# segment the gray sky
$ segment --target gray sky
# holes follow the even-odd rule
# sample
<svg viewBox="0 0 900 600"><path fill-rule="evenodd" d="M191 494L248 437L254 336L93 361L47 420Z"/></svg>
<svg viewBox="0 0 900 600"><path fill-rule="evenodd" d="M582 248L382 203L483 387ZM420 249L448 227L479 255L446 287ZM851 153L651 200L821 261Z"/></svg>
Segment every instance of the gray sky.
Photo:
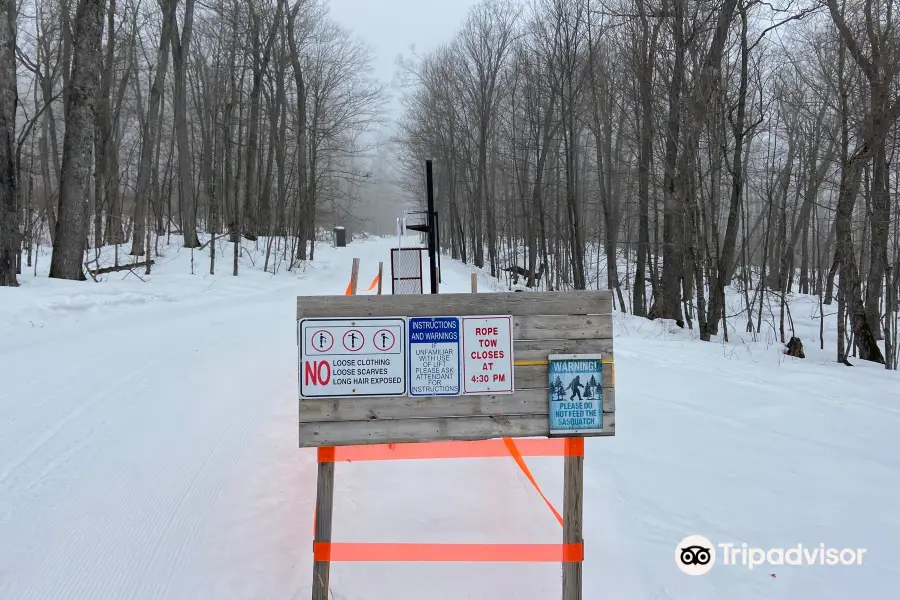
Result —
<svg viewBox="0 0 900 600"><path fill-rule="evenodd" d="M330 14L335 21L348 28L374 49L373 65L375 76L390 86L396 71L396 57L401 54L411 56L410 46L414 44L416 53L420 54L450 40L461 27L471 6L478 0L329 0ZM389 87L392 98L390 104L392 121L398 116L399 105L396 91Z"/></svg>
<svg viewBox="0 0 900 600"><path fill-rule="evenodd" d="M375 136L382 140L393 132L395 122L400 116L399 92L392 85L397 69L397 55L411 58L414 45L416 54L421 55L451 40L462 27L470 8L480 0L326 0L331 18L349 30L373 49L372 63L373 75L388 86L387 91L390 99L386 107L388 122ZM360 190L360 200L351 211L358 221L340 216L335 223L347 226L352 230L380 234L393 234L397 217L401 216L409 201L392 182L394 175L388 147L377 151L374 163L375 179ZM422 176L424 193L424 156Z"/></svg>
<svg viewBox="0 0 900 600"><path fill-rule="evenodd" d="M389 123L375 136L382 140L393 132L395 122L400 116L399 91L393 88L392 83L397 70L396 61L398 54L410 59L414 44L416 54L420 55L450 40L461 28L469 10L479 0L327 0L331 18L373 48L372 64L375 77L387 85L390 100L387 106ZM365 231L378 234L394 233L396 218L402 215L408 200L391 182L393 176L388 148L383 148L376 153L381 160L375 159L376 177L372 184L362 187L359 203L354 206L351 213L362 222L339 217L335 223L345 225L353 231ZM424 188L424 160L423 156L423 192Z"/></svg>

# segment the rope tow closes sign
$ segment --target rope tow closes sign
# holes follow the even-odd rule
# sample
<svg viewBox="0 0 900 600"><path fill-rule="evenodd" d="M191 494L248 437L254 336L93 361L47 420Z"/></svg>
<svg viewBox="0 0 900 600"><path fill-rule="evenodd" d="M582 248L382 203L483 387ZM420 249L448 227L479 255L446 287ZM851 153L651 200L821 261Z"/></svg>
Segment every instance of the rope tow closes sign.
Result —
<svg viewBox="0 0 900 600"><path fill-rule="evenodd" d="M463 366L464 394L483 394L514 393L513 377L512 316L479 316L477 317L463 317Z"/></svg>
<svg viewBox="0 0 900 600"><path fill-rule="evenodd" d="M300 321L299 388L301 398L380 396L401 396L407 394L406 363L406 323L404 318L354 318L350 319L304 319Z"/></svg>

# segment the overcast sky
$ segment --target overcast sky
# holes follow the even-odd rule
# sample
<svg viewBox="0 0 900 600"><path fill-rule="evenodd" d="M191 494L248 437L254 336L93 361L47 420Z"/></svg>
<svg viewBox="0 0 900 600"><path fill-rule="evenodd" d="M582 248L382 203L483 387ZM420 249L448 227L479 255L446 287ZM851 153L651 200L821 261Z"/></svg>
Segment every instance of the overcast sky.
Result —
<svg viewBox="0 0 900 600"><path fill-rule="evenodd" d="M471 6L475 4L477 0L329 0L330 14L334 20L351 30L374 49L373 64L375 76L390 86L396 71L396 57L401 54L411 56L410 46L414 44L416 53L420 54L450 40L461 27ZM389 89L393 97L390 106L392 110L391 119L396 119L399 108L396 91Z"/></svg>
<svg viewBox="0 0 900 600"><path fill-rule="evenodd" d="M398 54L410 59L414 44L416 54L420 55L450 40L461 28L469 10L479 0L327 0L331 18L351 31L373 49L372 63L374 76L387 85L390 100L387 106L389 123L375 136L382 140L393 132L395 122L400 116L399 92L391 86L397 70L396 61ZM392 234L395 230L396 218L402 215L404 208L419 208L415 203L408 205L409 198L393 185L392 161L387 147L377 152L375 179L361 190L360 202L353 207L352 213L358 220L338 216L334 223L349 227L353 231L364 231L377 234ZM423 156L423 193L424 189L424 160Z"/></svg>

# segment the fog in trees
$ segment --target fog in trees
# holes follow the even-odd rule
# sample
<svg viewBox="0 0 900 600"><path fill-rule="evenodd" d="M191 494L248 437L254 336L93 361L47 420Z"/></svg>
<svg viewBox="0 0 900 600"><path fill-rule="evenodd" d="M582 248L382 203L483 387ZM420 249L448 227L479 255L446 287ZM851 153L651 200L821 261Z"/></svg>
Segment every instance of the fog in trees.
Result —
<svg viewBox="0 0 900 600"><path fill-rule="evenodd" d="M400 182L409 197L419 201L422 157L433 157L443 251L531 289L612 288L620 310L694 329L703 341L738 330L757 336L771 331L784 343L792 336L791 296L798 293L818 295L821 314L839 314L838 362L854 357L896 367L896 306L900 252L900 213L895 190L900 180L895 154L898 147L900 33L895 26L895 0L863 0L766 3L758 0L538 0L532 1L482 0L454 38L430 52L407 55L397 65L404 79L403 112L395 140ZM737 291L742 306L725 305L727 286Z"/></svg>

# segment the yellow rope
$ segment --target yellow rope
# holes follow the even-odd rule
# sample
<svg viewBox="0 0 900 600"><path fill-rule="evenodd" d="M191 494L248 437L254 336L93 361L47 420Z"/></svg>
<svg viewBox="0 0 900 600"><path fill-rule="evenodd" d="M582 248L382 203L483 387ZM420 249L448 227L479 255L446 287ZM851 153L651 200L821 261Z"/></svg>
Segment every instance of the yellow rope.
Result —
<svg viewBox="0 0 900 600"><path fill-rule="evenodd" d="M547 366L550 362L546 360L535 360L531 361L514 361L514 366L518 367L533 366ZM613 389L615 386L615 364L613 359L601 359L602 364L610 365L611 369L611 382Z"/></svg>

